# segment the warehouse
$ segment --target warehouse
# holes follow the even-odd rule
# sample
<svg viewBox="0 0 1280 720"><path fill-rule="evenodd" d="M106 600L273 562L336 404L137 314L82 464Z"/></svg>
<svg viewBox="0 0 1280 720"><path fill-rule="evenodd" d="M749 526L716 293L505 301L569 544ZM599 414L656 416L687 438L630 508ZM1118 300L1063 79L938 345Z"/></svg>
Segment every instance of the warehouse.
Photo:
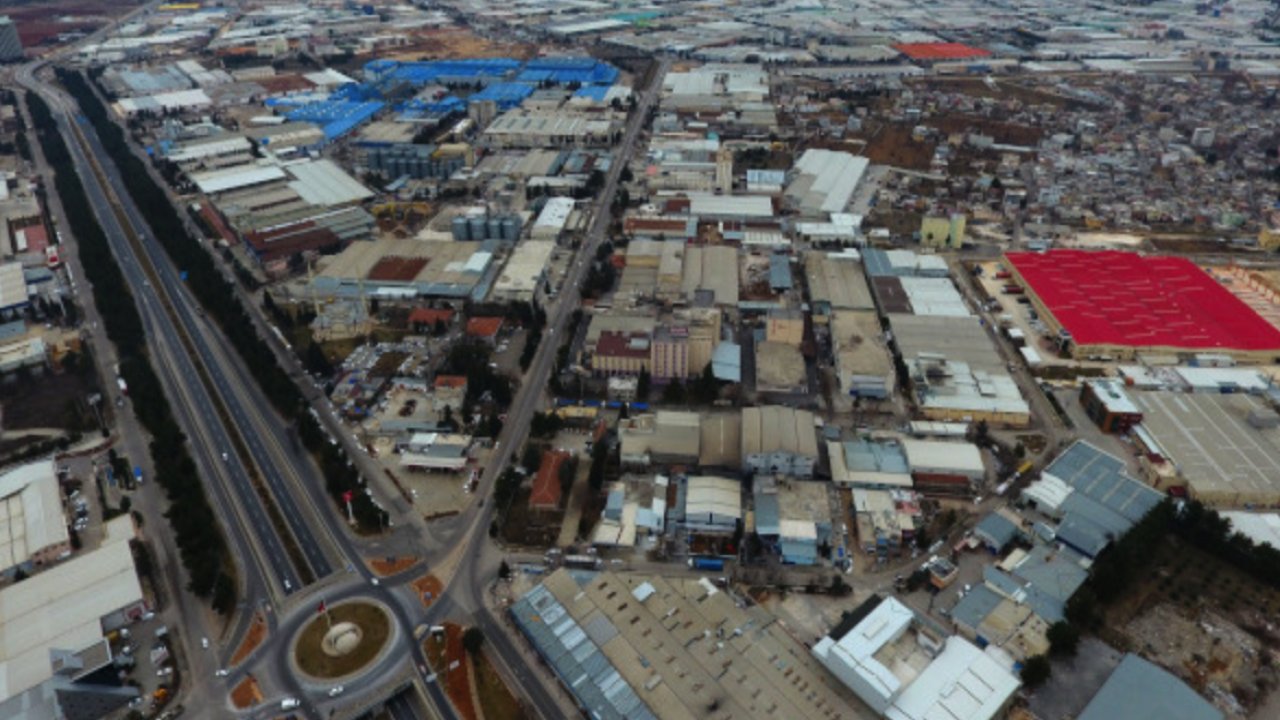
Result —
<svg viewBox="0 0 1280 720"><path fill-rule="evenodd" d="M787 480L768 476L759 476L754 479L753 498L755 513L755 531L765 542L773 544L783 564L813 566L819 564L819 546L831 543L832 527L832 512L829 486L824 482Z"/></svg>
<svg viewBox="0 0 1280 720"><path fill-rule="evenodd" d="M763 341L756 344L756 387L759 392L786 393L798 394L808 392L806 364L798 346L780 342Z"/></svg>
<svg viewBox="0 0 1280 720"><path fill-rule="evenodd" d="M854 397L881 400L891 397L896 389L896 371L876 314L871 311L839 310L832 314L830 326L831 341L840 391L839 397L833 399L838 409L851 408Z"/></svg>
<svg viewBox="0 0 1280 720"><path fill-rule="evenodd" d="M621 448L621 461L624 466L629 465L645 467L651 464L665 465L670 464L694 465L698 462L700 455L700 416L693 412L661 410L656 413L634 416L620 422L618 432Z"/></svg>
<svg viewBox="0 0 1280 720"><path fill-rule="evenodd" d="M1052 249L1044 253L1007 253L1004 264L1012 275L1012 281L1023 287L1052 337L1061 337L1075 358L1102 355L1125 359L1134 358L1139 352L1181 354L1210 351L1230 355L1241 361L1266 363L1280 356L1280 330L1266 321L1205 271L1184 258L1144 256L1129 252Z"/></svg>
<svg viewBox="0 0 1280 720"><path fill-rule="evenodd" d="M904 438L901 443L913 476L949 476L961 478L971 483L977 483L984 479L986 472L981 450L972 443Z"/></svg>
<svg viewBox="0 0 1280 720"><path fill-rule="evenodd" d="M1261 399L1243 394L1191 394L1156 391L1134 393L1131 398L1144 417L1141 426L1156 445L1145 450L1171 462L1190 496L1214 507L1280 507L1280 433L1275 416Z"/></svg>
<svg viewBox="0 0 1280 720"><path fill-rule="evenodd" d="M734 478L707 476L692 476L677 479L677 520L686 526L690 533L701 535L734 535L742 518L741 482Z"/></svg>
<svg viewBox="0 0 1280 720"><path fill-rule="evenodd" d="M579 146L601 146L608 143L620 128L613 120L599 119L596 115L575 114L562 111L534 112L518 112L512 111L497 118L483 131L482 141L491 147L508 148L537 148Z"/></svg>
<svg viewBox="0 0 1280 720"><path fill-rule="evenodd" d="M714 698L721 716L748 720L779 718L798 720L857 716L866 709L805 651L804 647L775 617L757 607L743 608L706 578L686 579L603 573L587 575L561 569L512 603L512 617L538 654L553 669L586 715L605 720L644 720L707 717L708 698ZM656 646L666 653L659 665L652 652ZM725 674L722 667L733 667L733 673Z"/></svg>
<svg viewBox="0 0 1280 720"><path fill-rule="evenodd" d="M998 353L981 321L975 317L946 317L893 314L886 317L895 343L904 360L940 355L951 361L965 363L970 369L996 373L1006 373L1007 365Z"/></svg>
<svg viewBox="0 0 1280 720"><path fill-rule="evenodd" d="M549 198L534 223L531 230L531 237L536 240L558 240L561 234L566 228L569 219L575 208L575 201L568 197L555 197Z"/></svg>
<svg viewBox="0 0 1280 720"><path fill-rule="evenodd" d="M1224 713L1197 693L1178 677L1137 655L1128 653L1080 714L1077 720L1110 720L1114 718L1158 717L1164 720L1223 720Z"/></svg>
<svg viewBox="0 0 1280 720"><path fill-rule="evenodd" d="M821 639L811 648L814 656L877 713L890 720L924 720L928 718L961 717L971 720L990 720L1001 715L1020 684L1018 678L993 657L960 637L945 637L898 600L873 596L861 610L862 619L851 628L840 627Z"/></svg>
<svg viewBox="0 0 1280 720"><path fill-rule="evenodd" d="M782 406L745 407L742 412L742 448L743 466L756 473L768 473L806 478L812 477L818 456L814 414L810 412Z"/></svg>
<svg viewBox="0 0 1280 720"><path fill-rule="evenodd" d="M70 550L70 538L62 503L62 496L53 461L43 460L14 468L0 475L0 526L6 529L0 536L0 574L8 574L19 567L29 572L36 566L51 563Z"/></svg>
<svg viewBox="0 0 1280 720"><path fill-rule="evenodd" d="M924 419L948 422L972 422L983 421L996 425L1025 428L1030 422L1030 409L1017 384L1002 368L999 372L975 368L964 362L953 361L938 353L922 353L914 357L903 356L915 393L920 413Z"/></svg>
<svg viewBox="0 0 1280 720"><path fill-rule="evenodd" d="M105 537L98 549L89 551L0 591L0 624L5 630L0 636L0 703L52 679L56 681L52 651L63 651L85 657L111 657L103 633L139 618L146 610L143 594L136 572L130 542L135 536L132 517L125 515L108 522L105 527ZM135 693L125 693L121 705Z"/></svg>
<svg viewBox="0 0 1280 720"><path fill-rule="evenodd" d="M807 252L804 261L810 296L815 312L827 314L834 310L874 310L875 306L859 255L855 250L844 253Z"/></svg>
<svg viewBox="0 0 1280 720"><path fill-rule="evenodd" d="M381 238L370 242L353 243L337 255L323 258L314 278L310 284L312 291L320 298L372 296L401 297L439 297L464 298L488 289L480 285L491 267L492 254L481 250L481 243L456 241L422 241L412 238Z"/></svg>
<svg viewBox="0 0 1280 720"><path fill-rule="evenodd" d="M189 178L203 194L213 196L235 190L261 187L286 181L288 177L280 167L270 164L251 164L206 171L191 174Z"/></svg>
<svg viewBox="0 0 1280 720"><path fill-rule="evenodd" d="M286 171L295 178L287 184L305 201L313 205L328 207L337 207L355 204L372 197L374 193L337 166L333 161L325 159L286 165Z"/></svg>
<svg viewBox="0 0 1280 720"><path fill-rule="evenodd" d="M715 305L736 307L739 301L739 285L738 254L736 249L728 246L690 246L686 248L681 245L684 252L681 286L681 291L691 303L697 305L700 296L704 295Z"/></svg>
<svg viewBox="0 0 1280 720"><path fill-rule="evenodd" d="M825 218L832 213L840 213L844 211L867 169L869 162L867 158L848 153L814 148L810 148L796 161L791 173L792 179L786 190L786 198L799 209L801 215Z"/></svg>
<svg viewBox="0 0 1280 720"><path fill-rule="evenodd" d="M870 489L890 489L911 488L913 483L909 465L901 443L897 439L875 440L861 438L853 441L831 441L827 443L832 480L837 486Z"/></svg>
<svg viewBox="0 0 1280 720"><path fill-rule="evenodd" d="M689 193L689 213L703 219L713 220L717 219L736 220L769 219L774 218L772 199L767 196L733 196L704 193Z"/></svg>
<svg viewBox="0 0 1280 720"><path fill-rule="evenodd" d="M491 299L509 302L532 302L541 282L545 279L546 269L557 244L552 240L527 240L517 246L493 285Z"/></svg>

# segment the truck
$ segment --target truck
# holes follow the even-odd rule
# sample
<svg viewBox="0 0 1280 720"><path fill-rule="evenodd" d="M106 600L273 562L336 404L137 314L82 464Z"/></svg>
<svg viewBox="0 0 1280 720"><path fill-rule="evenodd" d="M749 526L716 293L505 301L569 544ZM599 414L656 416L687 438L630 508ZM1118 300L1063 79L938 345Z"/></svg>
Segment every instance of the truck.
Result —
<svg viewBox="0 0 1280 720"><path fill-rule="evenodd" d="M570 568L589 569L599 569L601 563L598 558L588 555L566 555L563 560L563 565Z"/></svg>
<svg viewBox="0 0 1280 720"><path fill-rule="evenodd" d="M724 559L715 557L695 557L688 560L688 566L692 569L714 571L721 571L725 568L725 563Z"/></svg>
<svg viewBox="0 0 1280 720"><path fill-rule="evenodd" d="M143 472L141 466L134 466L133 473L135 482L139 485L143 483Z"/></svg>

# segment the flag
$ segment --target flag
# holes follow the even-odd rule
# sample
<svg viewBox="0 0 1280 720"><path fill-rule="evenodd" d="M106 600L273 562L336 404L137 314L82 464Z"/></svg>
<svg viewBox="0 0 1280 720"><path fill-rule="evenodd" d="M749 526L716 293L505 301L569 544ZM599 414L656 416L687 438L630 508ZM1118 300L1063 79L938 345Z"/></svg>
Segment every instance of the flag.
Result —
<svg viewBox="0 0 1280 720"><path fill-rule="evenodd" d="M326 606L323 600L319 604L317 610L317 614L324 614L326 610Z"/></svg>
<svg viewBox="0 0 1280 720"><path fill-rule="evenodd" d="M353 501L353 491L349 490L343 493L343 499L344 503L349 504Z"/></svg>

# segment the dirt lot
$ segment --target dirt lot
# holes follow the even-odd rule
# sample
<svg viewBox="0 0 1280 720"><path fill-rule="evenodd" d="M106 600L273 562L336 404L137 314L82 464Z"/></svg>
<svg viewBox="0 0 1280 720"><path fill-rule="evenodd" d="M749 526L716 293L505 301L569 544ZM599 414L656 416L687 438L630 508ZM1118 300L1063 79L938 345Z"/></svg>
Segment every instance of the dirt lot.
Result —
<svg viewBox="0 0 1280 720"><path fill-rule="evenodd" d="M429 608L436 598L440 597L443 588L443 584L435 575L427 575L415 580L411 583L424 607ZM429 592L430 598L427 597Z"/></svg>
<svg viewBox="0 0 1280 720"><path fill-rule="evenodd" d="M109 18L124 14L141 3L136 0L10 0L3 3L3 13L9 16L18 28L20 39L24 48L31 49L46 40L53 41L58 34L76 31L91 31L105 24Z"/></svg>
<svg viewBox="0 0 1280 720"><path fill-rule="evenodd" d="M251 707L260 703L263 699L263 695L259 686L255 678L249 676L239 683L231 692L231 699L234 706L239 709L243 709Z"/></svg>
<svg viewBox="0 0 1280 720"><path fill-rule="evenodd" d="M93 410L87 402L88 395L98 391L92 376L92 370L88 373L65 372L58 375L46 369L42 375L16 379L0 383L0 406L3 410L3 426L6 431L45 428L86 431L98 426Z"/></svg>
<svg viewBox="0 0 1280 720"><path fill-rule="evenodd" d="M402 572L413 566L419 559L415 556L405 556L403 557L380 558L369 560L369 565L373 572L381 577L385 577Z"/></svg>
<svg viewBox="0 0 1280 720"><path fill-rule="evenodd" d="M264 619L260 614L255 614L254 620L240 645L231 659L231 666L240 665L265 639L268 630Z"/></svg>
<svg viewBox="0 0 1280 720"><path fill-rule="evenodd" d="M443 685L449 698L458 714L465 720L477 720L478 716L474 698L471 676L472 668L462 644L463 628L453 623L445 623L445 636L442 641L434 636L427 638L424 644L424 651L433 670L439 676L437 681ZM459 664L452 670L447 669L455 662Z"/></svg>
<svg viewBox="0 0 1280 720"><path fill-rule="evenodd" d="M455 27L436 30L430 30L417 34L418 41L411 46L384 56L395 60L424 60L481 57L510 57L518 59L532 58L537 48L523 44L496 43L478 36L466 29Z"/></svg>
<svg viewBox="0 0 1280 720"><path fill-rule="evenodd" d="M930 167L936 145L928 141L919 141L911 139L912 127L904 124L884 124L873 129L866 139L865 154L873 164L879 164L915 170L927 171Z"/></svg>
<svg viewBox="0 0 1280 720"><path fill-rule="evenodd" d="M1106 640L1140 654L1170 670L1232 717L1242 717L1280 683L1274 664L1280 644L1280 630L1274 623L1280 608L1280 590L1260 584L1226 564L1171 536L1167 542L1154 550L1149 575L1134 582L1132 590L1109 609L1103 634Z"/></svg>

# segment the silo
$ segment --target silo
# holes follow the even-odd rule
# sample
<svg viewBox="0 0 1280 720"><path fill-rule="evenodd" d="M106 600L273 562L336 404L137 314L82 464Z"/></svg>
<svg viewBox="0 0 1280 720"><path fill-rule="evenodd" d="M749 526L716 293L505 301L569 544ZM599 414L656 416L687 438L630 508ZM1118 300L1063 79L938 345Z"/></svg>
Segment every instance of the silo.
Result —
<svg viewBox="0 0 1280 720"><path fill-rule="evenodd" d="M502 221L502 240L515 243L519 238L521 224L519 216L513 215L507 215Z"/></svg>
<svg viewBox="0 0 1280 720"><path fill-rule="evenodd" d="M487 218L483 215L479 215L469 218L469 232L470 240L475 241L481 241L485 239L487 224Z"/></svg>
<svg viewBox="0 0 1280 720"><path fill-rule="evenodd" d="M486 239L498 239L502 237L502 217L495 215L489 218L487 225L487 230Z"/></svg>
<svg viewBox="0 0 1280 720"><path fill-rule="evenodd" d="M457 216L452 221L452 236L455 241L465 241L469 239L468 228L468 221L466 217L462 216Z"/></svg>

